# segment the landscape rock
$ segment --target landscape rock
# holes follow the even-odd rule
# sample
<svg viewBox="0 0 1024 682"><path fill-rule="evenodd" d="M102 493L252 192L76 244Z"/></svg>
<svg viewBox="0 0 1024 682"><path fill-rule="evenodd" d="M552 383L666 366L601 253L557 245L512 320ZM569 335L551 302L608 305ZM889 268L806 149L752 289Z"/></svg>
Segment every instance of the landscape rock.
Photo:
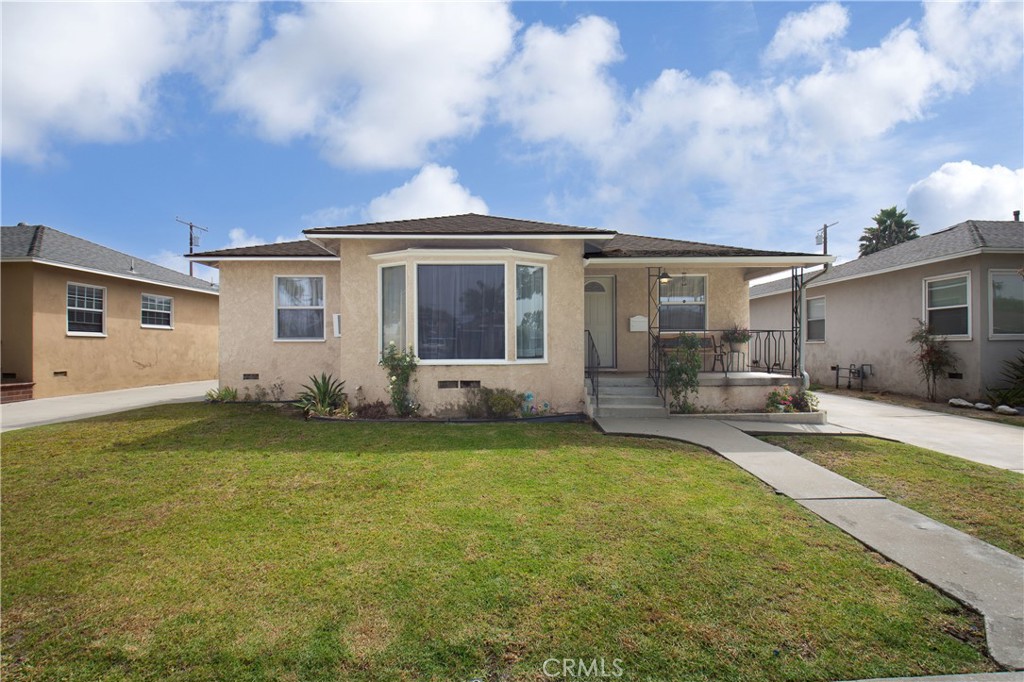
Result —
<svg viewBox="0 0 1024 682"><path fill-rule="evenodd" d="M990 405L986 403L980 402L973 404L975 408L982 411L990 411L994 408Z"/></svg>
<svg viewBox="0 0 1024 682"><path fill-rule="evenodd" d="M1000 405L995 408L995 412L1005 415L1017 415L1021 413L1018 410L1012 407L1005 405Z"/></svg>
<svg viewBox="0 0 1024 682"><path fill-rule="evenodd" d="M949 405L955 407L967 408L969 407L973 408L974 404L966 400L959 398L951 398L948 402Z"/></svg>

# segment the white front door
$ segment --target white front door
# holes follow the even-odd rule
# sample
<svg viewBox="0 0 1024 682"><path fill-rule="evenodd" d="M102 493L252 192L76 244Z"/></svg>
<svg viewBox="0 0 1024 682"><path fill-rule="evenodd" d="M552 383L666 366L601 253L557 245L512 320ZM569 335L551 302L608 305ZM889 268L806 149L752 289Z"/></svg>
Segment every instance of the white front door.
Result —
<svg viewBox="0 0 1024 682"><path fill-rule="evenodd" d="M599 354L602 368L612 368L616 367L615 354L615 276L587 276L585 280L585 328L590 331Z"/></svg>

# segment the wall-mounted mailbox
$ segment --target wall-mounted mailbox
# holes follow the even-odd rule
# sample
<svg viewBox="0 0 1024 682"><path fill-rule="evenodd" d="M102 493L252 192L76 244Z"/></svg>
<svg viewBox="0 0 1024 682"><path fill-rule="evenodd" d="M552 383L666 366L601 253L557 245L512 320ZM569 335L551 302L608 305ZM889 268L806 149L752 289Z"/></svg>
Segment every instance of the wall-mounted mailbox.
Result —
<svg viewBox="0 0 1024 682"><path fill-rule="evenodd" d="M638 315L629 318L629 332L644 332L648 331L648 318L642 315Z"/></svg>

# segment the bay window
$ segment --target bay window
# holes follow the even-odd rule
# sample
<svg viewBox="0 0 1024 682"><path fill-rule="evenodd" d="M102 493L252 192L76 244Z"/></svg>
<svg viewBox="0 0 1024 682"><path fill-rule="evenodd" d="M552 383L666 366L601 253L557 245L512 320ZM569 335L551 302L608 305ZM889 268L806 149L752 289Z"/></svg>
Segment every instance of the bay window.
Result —
<svg viewBox="0 0 1024 682"><path fill-rule="evenodd" d="M516 359L541 359L545 357L545 268L541 266L516 265Z"/></svg>
<svg viewBox="0 0 1024 682"><path fill-rule="evenodd" d="M500 264L419 264L417 268L417 300L418 356L424 360L505 360L505 266Z"/></svg>
<svg viewBox="0 0 1024 682"><path fill-rule="evenodd" d="M381 267L381 335L382 349L392 342L402 350L406 345L406 302L405 275L406 269L404 265Z"/></svg>

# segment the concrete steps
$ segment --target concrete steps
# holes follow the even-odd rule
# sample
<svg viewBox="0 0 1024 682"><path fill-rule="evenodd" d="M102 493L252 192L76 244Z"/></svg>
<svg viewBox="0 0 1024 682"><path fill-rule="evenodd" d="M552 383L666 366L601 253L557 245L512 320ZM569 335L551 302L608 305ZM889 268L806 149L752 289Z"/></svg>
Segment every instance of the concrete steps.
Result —
<svg viewBox="0 0 1024 682"><path fill-rule="evenodd" d="M628 375L600 375L598 385L600 400L599 405L595 406L589 381L586 385L592 413L596 417L645 418L668 417L668 412L663 400L657 394L652 380L646 376Z"/></svg>

